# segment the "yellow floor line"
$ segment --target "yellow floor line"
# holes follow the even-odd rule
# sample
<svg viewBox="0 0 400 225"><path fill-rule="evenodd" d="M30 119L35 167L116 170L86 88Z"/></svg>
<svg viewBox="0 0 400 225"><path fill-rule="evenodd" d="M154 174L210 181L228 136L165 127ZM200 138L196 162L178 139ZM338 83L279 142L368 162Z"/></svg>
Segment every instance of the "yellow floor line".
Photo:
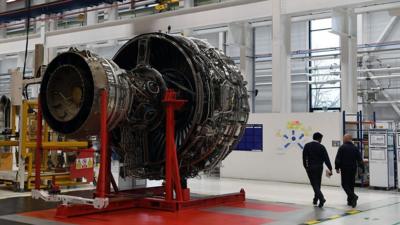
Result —
<svg viewBox="0 0 400 225"><path fill-rule="evenodd" d="M360 213L360 211L358 210L350 210L345 213L350 214L352 215Z"/></svg>
<svg viewBox="0 0 400 225"><path fill-rule="evenodd" d="M339 214L328 217L323 219L315 220L310 220L304 223L303 225L311 225L318 224L322 222L324 222L328 220L334 220L343 217L351 215L354 215L362 212L358 210L348 210L343 214Z"/></svg>
<svg viewBox="0 0 400 225"><path fill-rule="evenodd" d="M336 219L342 217L341 215L334 215L327 218L331 220Z"/></svg>
<svg viewBox="0 0 400 225"><path fill-rule="evenodd" d="M321 222L318 220L311 220L309 221L308 221L304 224L310 225L317 224Z"/></svg>

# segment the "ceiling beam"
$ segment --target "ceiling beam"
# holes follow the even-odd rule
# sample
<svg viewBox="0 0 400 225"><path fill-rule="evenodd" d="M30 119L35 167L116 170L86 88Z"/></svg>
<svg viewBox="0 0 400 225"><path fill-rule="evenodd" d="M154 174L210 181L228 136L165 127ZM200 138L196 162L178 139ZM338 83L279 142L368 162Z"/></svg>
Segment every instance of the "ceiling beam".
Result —
<svg viewBox="0 0 400 225"><path fill-rule="evenodd" d="M398 16L393 16L389 21L385 28L380 35L376 42L377 43L381 43L387 40L393 29L393 28L397 23L399 19ZM381 82L377 79L373 79L376 78L375 74L370 71L366 72L370 78L371 77L372 82L377 86L381 86ZM392 102L390 104L395 112L400 116L400 110L399 106L396 103ZM386 90L382 90L381 92L384 97L389 101L393 101L392 97L390 95ZM372 50L378 50L381 46L377 46L372 48ZM370 56L369 54L366 59L367 61L370 57ZM363 68L367 69L366 67Z"/></svg>
<svg viewBox="0 0 400 225"><path fill-rule="evenodd" d="M195 7L182 9L124 20L110 21L94 25L46 32L46 47L62 47L72 45L102 42L110 40L122 40L129 39L138 34L149 32L165 31L170 24L172 31L180 32L185 29L192 29L216 26L221 26L240 21L258 21L272 18L272 7L271 0L232 0L218 3ZM307 0L301 1L283 0L282 13L291 14L305 15L312 11L330 10L334 7L364 7L362 6L386 2L382 0L337 0L333 1L319 0ZM24 45L23 36L14 38L0 39L0 54L9 54L24 51ZM36 36L31 34L32 41L30 41L29 50L33 50ZM304 2L304 4L299 4L299 2Z"/></svg>

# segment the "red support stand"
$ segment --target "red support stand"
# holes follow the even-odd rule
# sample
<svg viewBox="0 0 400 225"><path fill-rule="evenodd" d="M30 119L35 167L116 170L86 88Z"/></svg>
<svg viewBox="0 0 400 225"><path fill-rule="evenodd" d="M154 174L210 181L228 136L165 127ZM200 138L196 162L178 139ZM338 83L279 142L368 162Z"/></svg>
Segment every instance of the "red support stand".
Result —
<svg viewBox="0 0 400 225"><path fill-rule="evenodd" d="M96 197L102 198L106 198L110 193L110 185L111 163L111 154L109 153L108 144L107 118L108 94L107 90L102 90L100 94L100 99L101 103L100 105L101 109L100 122L100 164L98 180L96 188Z"/></svg>
<svg viewBox="0 0 400 225"><path fill-rule="evenodd" d="M126 191L120 191L116 188L114 193L110 193L110 184L116 186L111 177L110 165L111 156L108 149L107 116L107 93L105 90L101 92L101 132L100 136L101 142L101 154L99 175L96 193L96 198L109 198L109 203L107 207L101 209L97 209L90 205L79 204L71 205L62 205L57 208L56 217L70 217L133 208L148 208L169 211L177 211L183 209L212 206L218 205L230 202L241 202L245 201L245 191L242 189L237 193L208 197L194 199L190 199L190 189L182 189L175 143L175 111L180 109L184 105L186 101L176 99L176 93L172 90L167 90L164 97L163 102L165 104L166 116L166 143L165 182L165 186L161 187L143 188Z"/></svg>
<svg viewBox="0 0 400 225"><path fill-rule="evenodd" d="M186 102L185 100L176 100L176 93L172 90L167 90L164 97L163 102L165 104L166 112L166 146L165 181L165 201L173 201L173 192L175 191L176 196L176 200L183 201L183 195L180 176L179 171L178 161L176 152L175 135L175 111L180 109Z"/></svg>

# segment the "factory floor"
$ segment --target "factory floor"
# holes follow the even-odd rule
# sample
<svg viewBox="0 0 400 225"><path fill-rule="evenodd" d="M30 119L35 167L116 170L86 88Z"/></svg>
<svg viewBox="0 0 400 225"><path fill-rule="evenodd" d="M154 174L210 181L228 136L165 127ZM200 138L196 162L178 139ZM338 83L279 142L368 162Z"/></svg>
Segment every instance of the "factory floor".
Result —
<svg viewBox="0 0 400 225"><path fill-rule="evenodd" d="M311 201L313 196L311 187L307 185L247 180L204 178L190 180L189 185L193 193L212 195L239 191L240 188L244 188L248 200L244 203L234 203L201 209L185 210L175 213L141 209L133 209L66 219L55 219L54 214L56 204L46 204L42 201L33 200L26 194L14 194L5 190L0 190L0 225L23 225L27 224L42 225L109 225L113 224L166 225L226 225L289 225L312 224L335 225L357 225L361 224L374 225L395 225L400 224L400 195L395 191L381 191L365 189L357 189L356 191L359 196L359 203L356 209L352 209L346 205L346 196L339 187L322 187L323 191L327 199L326 206L322 209L312 206Z"/></svg>

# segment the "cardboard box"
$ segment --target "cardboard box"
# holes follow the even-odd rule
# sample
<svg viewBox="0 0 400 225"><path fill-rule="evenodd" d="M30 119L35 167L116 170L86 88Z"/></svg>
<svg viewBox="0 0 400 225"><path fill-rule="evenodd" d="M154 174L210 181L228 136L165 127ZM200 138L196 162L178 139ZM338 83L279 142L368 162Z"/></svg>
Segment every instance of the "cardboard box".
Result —
<svg viewBox="0 0 400 225"><path fill-rule="evenodd" d="M12 170L13 162L13 155L10 151L10 153L0 153L0 170L3 171L8 170Z"/></svg>

